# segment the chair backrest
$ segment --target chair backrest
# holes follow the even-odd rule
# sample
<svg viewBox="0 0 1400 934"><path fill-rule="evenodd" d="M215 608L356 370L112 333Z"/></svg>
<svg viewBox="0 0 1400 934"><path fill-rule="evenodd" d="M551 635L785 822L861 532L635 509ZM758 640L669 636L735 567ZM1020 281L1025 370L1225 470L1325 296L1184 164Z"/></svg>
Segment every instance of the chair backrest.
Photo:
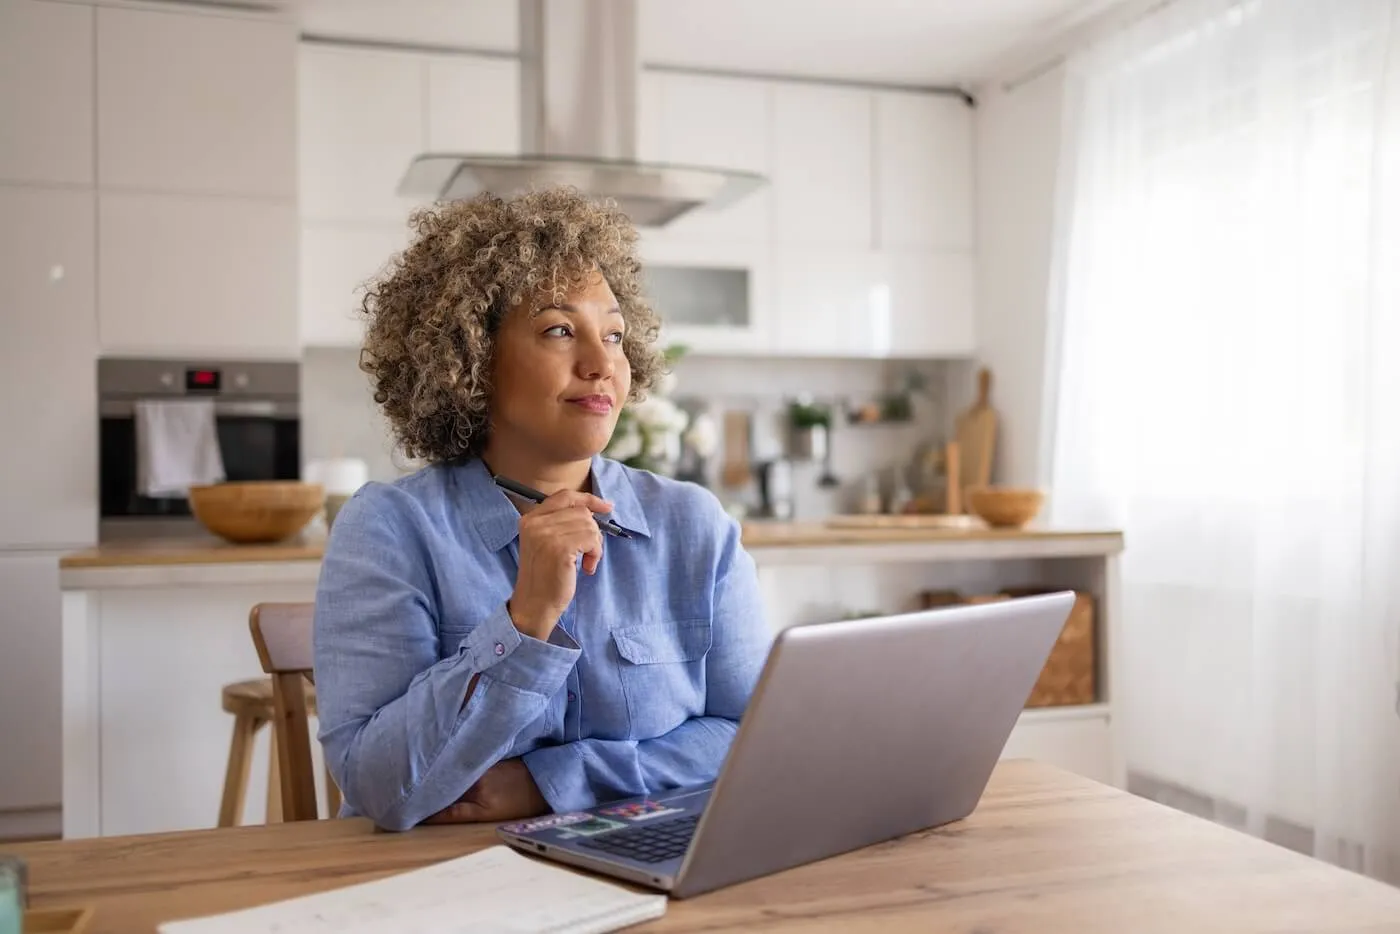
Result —
<svg viewBox="0 0 1400 934"><path fill-rule="evenodd" d="M277 746L283 821L317 820L317 802L306 699L305 682L312 679L313 603L261 603L253 607L250 614L250 631L264 671L272 676L275 711L274 738Z"/></svg>

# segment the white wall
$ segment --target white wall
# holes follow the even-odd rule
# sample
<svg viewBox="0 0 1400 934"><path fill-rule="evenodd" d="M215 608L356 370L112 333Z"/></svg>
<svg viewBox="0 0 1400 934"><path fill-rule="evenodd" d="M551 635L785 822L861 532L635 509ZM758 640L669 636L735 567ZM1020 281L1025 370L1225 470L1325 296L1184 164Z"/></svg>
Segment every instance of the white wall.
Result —
<svg viewBox="0 0 1400 934"><path fill-rule="evenodd" d="M1063 70L1057 68L1009 91L992 85L979 95L975 131L979 267L977 328L980 360L994 373L993 400L1001 420L995 471L998 483L1037 484L1042 447L1048 440L1042 429L1048 290L1052 251L1064 81Z"/></svg>

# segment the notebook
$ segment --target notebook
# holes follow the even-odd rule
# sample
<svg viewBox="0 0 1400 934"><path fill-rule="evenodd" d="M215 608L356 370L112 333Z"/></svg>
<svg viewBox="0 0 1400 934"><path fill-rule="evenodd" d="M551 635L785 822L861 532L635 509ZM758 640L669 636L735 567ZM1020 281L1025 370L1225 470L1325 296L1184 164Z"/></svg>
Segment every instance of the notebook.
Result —
<svg viewBox="0 0 1400 934"><path fill-rule="evenodd" d="M666 895L638 895L620 886L524 856L502 845L481 852L374 881L225 914L163 923L158 928L160 934L366 934L393 931L402 934L455 934L459 932L498 932L508 934L602 934L663 916L667 908Z"/></svg>

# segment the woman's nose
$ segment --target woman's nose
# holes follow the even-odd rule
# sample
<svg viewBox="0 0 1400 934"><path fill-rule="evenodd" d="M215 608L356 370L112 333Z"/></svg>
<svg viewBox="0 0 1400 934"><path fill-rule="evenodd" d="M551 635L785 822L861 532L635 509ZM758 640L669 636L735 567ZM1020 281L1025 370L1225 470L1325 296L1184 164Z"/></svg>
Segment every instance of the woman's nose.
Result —
<svg viewBox="0 0 1400 934"><path fill-rule="evenodd" d="M615 369L608 343L599 339L590 339L576 343L580 350L577 365L578 375L584 380L597 380L611 378Z"/></svg>

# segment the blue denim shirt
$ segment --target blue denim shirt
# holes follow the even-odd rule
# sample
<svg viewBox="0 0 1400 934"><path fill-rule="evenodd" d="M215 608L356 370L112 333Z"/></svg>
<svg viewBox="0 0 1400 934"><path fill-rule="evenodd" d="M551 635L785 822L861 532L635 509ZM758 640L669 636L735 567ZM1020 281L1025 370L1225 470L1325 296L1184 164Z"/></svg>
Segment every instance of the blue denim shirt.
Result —
<svg viewBox="0 0 1400 934"><path fill-rule="evenodd" d="M406 830L456 801L490 766L503 759L521 757L553 810L573 810L621 797L710 781L716 777L771 644L752 559L741 545L739 527L709 491L597 457L593 463L593 492L613 503L612 517L635 537L604 536L604 555L595 575L579 574L576 595L547 642L519 633L504 608L516 580L519 514L479 461L430 467L390 484L368 483L340 509L328 541L315 601L314 663L321 740L329 769L343 793L346 814L366 815L383 829ZM468 683L479 674L477 688L464 706Z"/></svg>

